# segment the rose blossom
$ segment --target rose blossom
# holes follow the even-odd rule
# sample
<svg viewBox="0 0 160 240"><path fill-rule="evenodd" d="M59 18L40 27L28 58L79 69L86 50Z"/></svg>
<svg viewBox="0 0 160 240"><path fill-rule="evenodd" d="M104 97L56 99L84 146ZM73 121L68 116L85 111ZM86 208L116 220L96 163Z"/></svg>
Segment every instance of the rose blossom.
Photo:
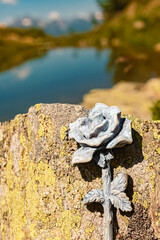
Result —
<svg viewBox="0 0 160 240"><path fill-rule="evenodd" d="M98 150L103 149L111 149L121 147L125 146L124 145L132 143L131 125L131 121L125 118L121 118L121 112L119 108L115 106L110 107L106 105L101 103L97 103L92 110L90 110L88 117L83 117L78 119L74 122L69 125L70 129L69 133L69 137L75 139L79 143L81 147L73 154L72 160L73 164L78 163L83 163L91 161L94 153Z"/></svg>

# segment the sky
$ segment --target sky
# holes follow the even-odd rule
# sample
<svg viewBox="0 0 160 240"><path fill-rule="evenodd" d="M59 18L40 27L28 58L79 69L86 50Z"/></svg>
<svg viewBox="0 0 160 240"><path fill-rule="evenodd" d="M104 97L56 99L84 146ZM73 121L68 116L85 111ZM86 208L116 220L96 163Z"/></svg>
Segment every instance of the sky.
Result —
<svg viewBox="0 0 160 240"><path fill-rule="evenodd" d="M46 20L47 19L52 19L61 17L62 18L72 18L82 16L80 17L86 16L93 13L99 12L100 10L96 0L0 0L0 21L2 22L6 22L16 18L30 16Z"/></svg>

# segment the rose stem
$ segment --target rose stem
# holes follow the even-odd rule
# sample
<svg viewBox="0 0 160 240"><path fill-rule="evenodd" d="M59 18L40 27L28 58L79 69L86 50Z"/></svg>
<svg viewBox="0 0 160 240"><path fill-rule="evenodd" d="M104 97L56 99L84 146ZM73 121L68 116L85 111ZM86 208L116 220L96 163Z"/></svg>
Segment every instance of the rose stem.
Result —
<svg viewBox="0 0 160 240"><path fill-rule="evenodd" d="M112 224L113 213L111 209L111 203L108 197L109 195L110 188L111 182L111 174L110 163L111 162L107 161L107 167L103 168L102 169L102 176L103 188L104 198L105 200L103 204L104 211L103 224L103 240L113 240L113 222Z"/></svg>

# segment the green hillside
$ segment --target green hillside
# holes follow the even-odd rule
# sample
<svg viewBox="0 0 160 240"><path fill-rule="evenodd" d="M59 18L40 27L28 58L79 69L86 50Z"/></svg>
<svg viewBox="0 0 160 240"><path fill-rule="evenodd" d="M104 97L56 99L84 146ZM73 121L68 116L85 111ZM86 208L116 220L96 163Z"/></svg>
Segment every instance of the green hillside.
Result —
<svg viewBox="0 0 160 240"><path fill-rule="evenodd" d="M62 38L60 38L60 44L63 45L74 45L82 47L89 46L95 46L100 48L111 47L124 47L126 48L131 47L141 51L146 50L151 50L160 51L160 35L159 31L160 27L160 0L147 0L135 1L125 0L128 4L121 10L113 12L105 18L103 24L96 26L94 30L83 34L76 34L71 36L67 36L64 43Z"/></svg>

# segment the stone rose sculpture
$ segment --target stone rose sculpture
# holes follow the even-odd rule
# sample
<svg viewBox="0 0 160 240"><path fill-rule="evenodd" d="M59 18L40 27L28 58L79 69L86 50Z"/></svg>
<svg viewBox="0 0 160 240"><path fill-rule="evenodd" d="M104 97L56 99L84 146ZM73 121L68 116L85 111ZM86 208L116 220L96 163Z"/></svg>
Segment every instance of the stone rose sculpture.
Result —
<svg viewBox="0 0 160 240"><path fill-rule="evenodd" d="M121 114L120 109L116 106L112 106L110 107L98 102L93 109L89 113L88 117L79 118L74 122L70 124L69 137L75 139L79 143L81 147L73 154L72 159L73 164L85 163L91 161L93 158L102 169L103 191L96 189L91 190L88 194L86 194L83 200L83 204L89 204L93 202L97 202L101 203L104 209L103 237L104 240L113 240L113 223L112 225L113 214L111 208L111 203L115 207L124 211L130 211L132 210L130 201L124 192L126 188L127 184L127 175L123 173L118 174L116 178L112 181L111 177L110 160L114 158L112 153L112 149L122 147L128 144L132 144L131 121L125 118L121 118Z"/></svg>

